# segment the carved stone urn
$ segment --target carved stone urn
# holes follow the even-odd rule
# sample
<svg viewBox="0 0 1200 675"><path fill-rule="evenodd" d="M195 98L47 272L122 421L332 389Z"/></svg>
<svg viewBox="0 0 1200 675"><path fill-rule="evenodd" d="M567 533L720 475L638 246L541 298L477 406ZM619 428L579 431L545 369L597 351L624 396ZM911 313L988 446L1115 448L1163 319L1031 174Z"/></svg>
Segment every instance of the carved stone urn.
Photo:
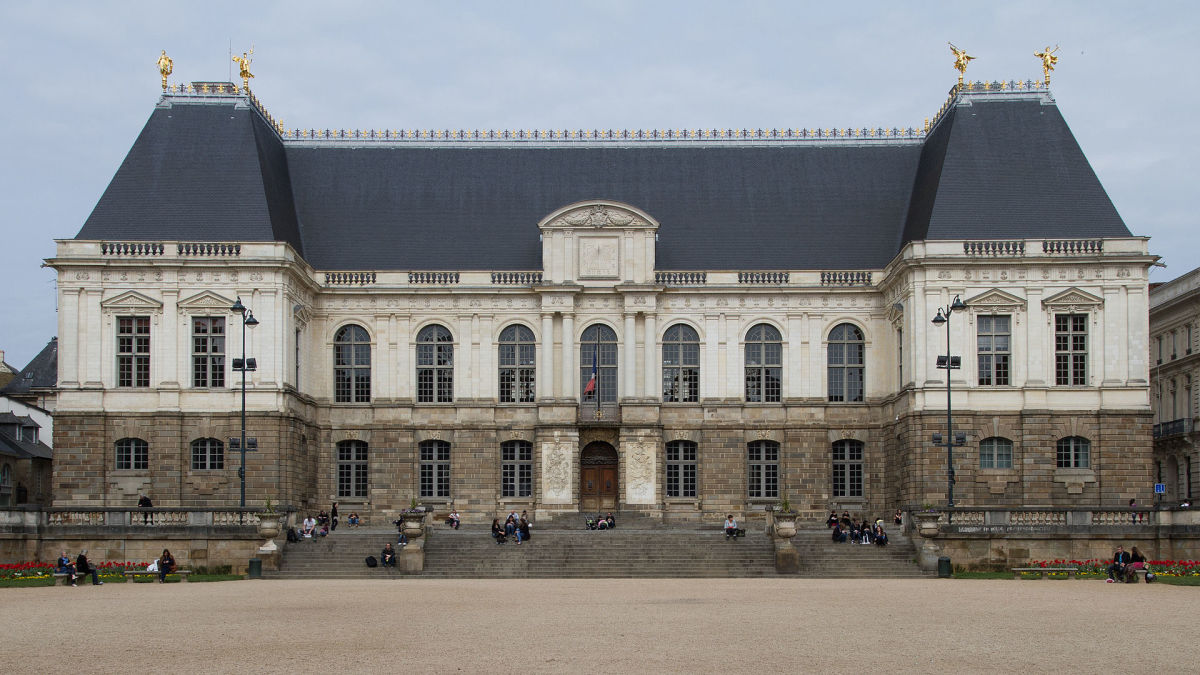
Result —
<svg viewBox="0 0 1200 675"><path fill-rule="evenodd" d="M425 514L423 510L410 510L402 515L404 534L408 538L410 545L416 539L422 536L424 532L424 524Z"/></svg>
<svg viewBox="0 0 1200 675"><path fill-rule="evenodd" d="M922 570L933 571L937 569L939 550L933 542L939 531L939 526L938 522L941 514L935 511L914 511L910 514L917 520L917 532L923 539L923 543L918 553L918 563Z"/></svg>
<svg viewBox="0 0 1200 675"><path fill-rule="evenodd" d="M796 536L796 528L797 514L793 512L776 512L774 515L774 527L776 535L785 541Z"/></svg>
<svg viewBox="0 0 1200 675"><path fill-rule="evenodd" d="M268 513L264 512L259 514L259 518L257 527L257 531L260 536L268 540L272 540L280 534L281 528L280 517L278 513Z"/></svg>

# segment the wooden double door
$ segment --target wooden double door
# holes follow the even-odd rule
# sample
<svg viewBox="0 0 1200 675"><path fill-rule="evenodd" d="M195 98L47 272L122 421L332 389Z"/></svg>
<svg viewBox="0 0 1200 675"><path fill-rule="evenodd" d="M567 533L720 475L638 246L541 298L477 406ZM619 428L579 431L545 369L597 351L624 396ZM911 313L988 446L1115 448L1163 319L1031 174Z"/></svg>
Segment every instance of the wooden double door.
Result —
<svg viewBox="0 0 1200 675"><path fill-rule="evenodd" d="M611 445L599 441L588 444L581 453L580 464L580 508L582 512L596 512L617 510L618 492L618 463L616 451Z"/></svg>

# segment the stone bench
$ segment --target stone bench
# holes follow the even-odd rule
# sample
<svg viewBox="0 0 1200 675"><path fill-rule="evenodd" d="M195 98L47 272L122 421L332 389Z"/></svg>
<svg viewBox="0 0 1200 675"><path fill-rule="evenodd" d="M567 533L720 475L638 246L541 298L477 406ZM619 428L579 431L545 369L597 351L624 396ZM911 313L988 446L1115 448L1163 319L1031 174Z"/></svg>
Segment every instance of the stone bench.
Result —
<svg viewBox="0 0 1200 675"><path fill-rule="evenodd" d="M62 585L64 586L69 585L71 575L67 573L55 572L53 575L56 585ZM76 574L77 577L89 576L91 575L80 575Z"/></svg>
<svg viewBox="0 0 1200 675"><path fill-rule="evenodd" d="M123 573L127 581L131 581L135 578L141 576L152 576L157 577L160 573L156 571L138 570L125 570ZM179 576L182 584L188 582L188 576L191 572L185 569L180 569L169 573L168 576L175 575Z"/></svg>
<svg viewBox="0 0 1200 675"><path fill-rule="evenodd" d="M1076 578L1077 567L1025 567L1023 568L1011 568L1014 573L1014 578L1020 581L1023 573L1031 573L1035 572L1040 573L1040 578L1045 579L1049 573L1061 573L1066 572L1068 579L1072 579Z"/></svg>

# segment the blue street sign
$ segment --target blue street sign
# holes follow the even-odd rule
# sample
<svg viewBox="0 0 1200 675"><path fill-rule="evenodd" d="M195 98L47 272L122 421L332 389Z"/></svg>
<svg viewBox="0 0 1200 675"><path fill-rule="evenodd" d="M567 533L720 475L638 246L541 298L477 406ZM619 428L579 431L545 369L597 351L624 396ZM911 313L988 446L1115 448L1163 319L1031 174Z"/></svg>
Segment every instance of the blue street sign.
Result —
<svg viewBox="0 0 1200 675"><path fill-rule="evenodd" d="M1165 489L1165 483L1155 483L1154 490L1155 494L1165 494L1166 490Z"/></svg>

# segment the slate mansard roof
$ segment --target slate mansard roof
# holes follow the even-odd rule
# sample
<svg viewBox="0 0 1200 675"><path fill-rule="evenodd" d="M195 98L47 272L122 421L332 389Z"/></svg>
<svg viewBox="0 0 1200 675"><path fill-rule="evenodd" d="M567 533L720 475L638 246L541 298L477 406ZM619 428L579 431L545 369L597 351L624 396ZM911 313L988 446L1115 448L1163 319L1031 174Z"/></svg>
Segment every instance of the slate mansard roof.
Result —
<svg viewBox="0 0 1200 675"><path fill-rule="evenodd" d="M285 241L318 270L527 270L542 268L537 222L561 206L591 199L615 200L639 207L660 222L656 268L683 270L784 269L878 269L886 265L908 241L948 239L1092 238L1130 235L1048 92L958 93L930 132L864 138L633 140L450 141L293 139L283 137L245 97L165 94L76 238L86 240Z"/></svg>

